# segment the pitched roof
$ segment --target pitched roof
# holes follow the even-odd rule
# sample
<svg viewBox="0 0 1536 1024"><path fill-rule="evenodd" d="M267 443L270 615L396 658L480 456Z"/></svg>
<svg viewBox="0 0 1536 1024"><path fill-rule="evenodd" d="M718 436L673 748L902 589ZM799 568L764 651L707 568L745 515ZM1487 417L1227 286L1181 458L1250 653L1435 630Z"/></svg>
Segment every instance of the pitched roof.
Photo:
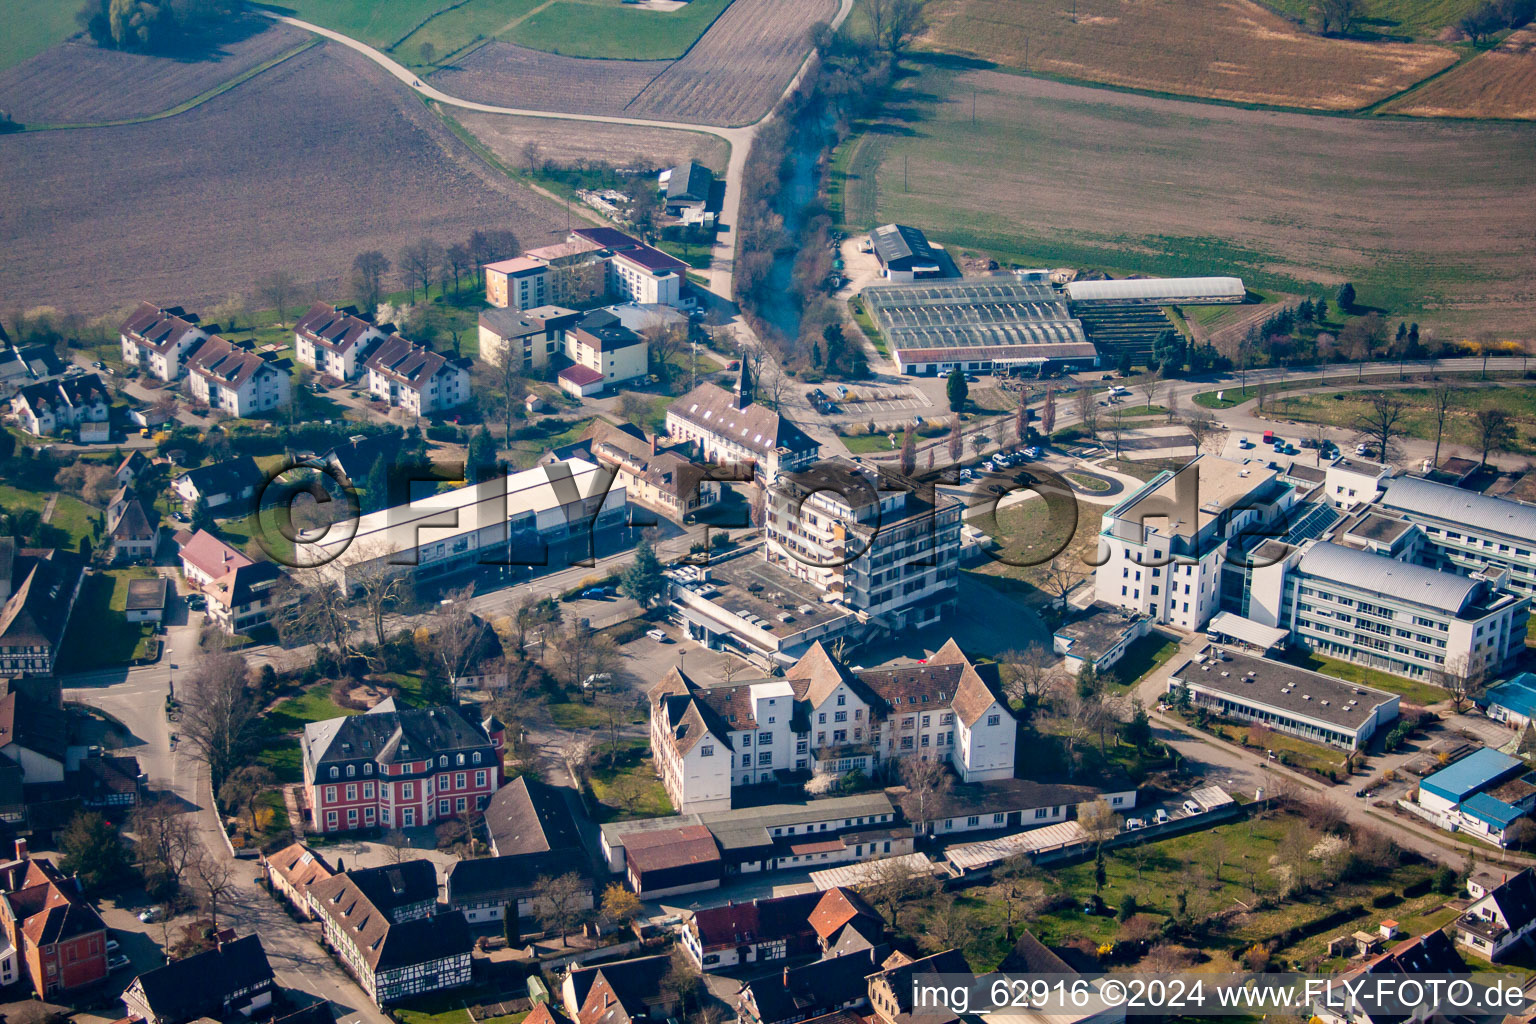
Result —
<svg viewBox="0 0 1536 1024"><path fill-rule="evenodd" d="M908 226L892 223L879 226L870 231L870 240L877 256L882 264L888 265L905 261L933 261L937 259L922 230Z"/></svg>
<svg viewBox="0 0 1536 1024"><path fill-rule="evenodd" d="M711 831L703 825L692 825L678 828L636 833L625 837L624 845L627 862L641 874L693 865L716 863L720 862L720 854Z"/></svg>
<svg viewBox="0 0 1536 1024"><path fill-rule="evenodd" d="M735 903L699 910L690 917L690 926L703 946L710 947L788 938L803 934L808 937L813 931L808 916L821 899L821 893L811 892Z"/></svg>
<svg viewBox="0 0 1536 1024"><path fill-rule="evenodd" d="M764 406L753 403L738 410L735 394L706 381L669 405L668 415L674 415L707 432L726 438L760 456L766 456L781 448L794 452L819 451L821 446L789 420Z"/></svg>
<svg viewBox="0 0 1536 1024"><path fill-rule="evenodd" d="M568 975L579 1011L583 1007L599 977L612 990L618 1004L631 1016L641 1015L649 1004L662 1002L666 999L662 985L670 966L670 958L665 955L654 955L607 963L592 967L573 968ZM593 1024L602 1018L602 1014L588 1014L579 1018L582 1024Z"/></svg>
<svg viewBox="0 0 1536 1024"><path fill-rule="evenodd" d="M447 368L462 368L462 360L451 360L424 345L413 343L395 333L383 340L364 363L368 369L411 389L419 391L426 387L435 376Z"/></svg>
<svg viewBox="0 0 1536 1024"><path fill-rule="evenodd" d="M282 374L280 370L261 355L216 335L207 339L188 362L188 369L212 384L237 390L259 373Z"/></svg>
<svg viewBox="0 0 1536 1024"><path fill-rule="evenodd" d="M1536 920L1536 872L1529 868L1523 870L1487 893L1483 898L1494 903L1510 931L1519 932Z"/></svg>
<svg viewBox="0 0 1536 1024"><path fill-rule="evenodd" d="M45 647L54 650L63 638L84 568L76 555L50 550L45 552L25 551L13 563L13 573L22 578L0 610L0 648L17 647Z"/></svg>
<svg viewBox="0 0 1536 1024"><path fill-rule="evenodd" d="M157 1017L163 1020L184 1021L203 1016L222 1017L225 1000L232 993L274 983L274 975L258 935L250 934L195 955L171 962L139 975L134 982L142 991L145 1001Z"/></svg>
<svg viewBox="0 0 1536 1024"><path fill-rule="evenodd" d="M10 905L13 917L20 923L22 932L33 945L48 945L73 937L106 930L105 925L97 913L82 897L75 879L65 876L49 861L40 857L28 861L22 887L4 896Z"/></svg>
<svg viewBox="0 0 1536 1024"><path fill-rule="evenodd" d="M67 716L63 709L35 700L16 690L12 690L0 698L0 749L14 743L22 747L59 761L64 760L68 743Z"/></svg>
<svg viewBox="0 0 1536 1024"><path fill-rule="evenodd" d="M323 459L334 464L347 478L355 483L362 483L375 462L383 461L389 466L399 462L407 442L399 435L378 434L373 436L358 438L336 446L325 453Z"/></svg>
<svg viewBox="0 0 1536 1024"><path fill-rule="evenodd" d="M46 412L111 402L106 390L97 374L85 374L79 376L39 382L24 386L17 391L16 400L31 409L35 415L40 416Z"/></svg>
<svg viewBox="0 0 1536 1024"><path fill-rule="evenodd" d="M575 821L560 789L524 774L503 787L492 796L484 811L484 818L493 848L498 856L580 850L581 842Z"/></svg>
<svg viewBox="0 0 1536 1024"><path fill-rule="evenodd" d="M333 871L322 855L313 851L301 842L296 842L265 857L265 862L288 882L301 898L305 897L310 886L332 876Z"/></svg>
<svg viewBox="0 0 1536 1024"><path fill-rule="evenodd" d="M689 199L701 201L708 201L714 180L714 174L710 169L694 161L688 162L672 169L666 187L666 198L671 199Z"/></svg>
<svg viewBox="0 0 1536 1024"><path fill-rule="evenodd" d="M130 338L136 343L164 353L184 339L188 334L201 331L195 322L196 318L187 316L180 307L159 308L147 301L142 302L120 327L120 333Z"/></svg>
<svg viewBox="0 0 1536 1024"><path fill-rule="evenodd" d="M320 347L343 355L360 343L369 332L376 329L373 324L356 315L356 311L350 308L337 308L323 302L315 302L305 314L295 323L295 332Z"/></svg>
<svg viewBox="0 0 1536 1024"><path fill-rule="evenodd" d="M886 949L883 945L868 950L827 958L751 981L743 987L757 1009L759 1020L770 1023L795 1018L803 1018L820 1009L835 1007L867 997L866 977L875 971Z"/></svg>
<svg viewBox="0 0 1536 1024"><path fill-rule="evenodd" d="M283 575L283 570L275 563L263 561L237 567L216 578L205 589L208 598L226 609L232 609L255 602L264 596Z"/></svg>
<svg viewBox="0 0 1536 1024"><path fill-rule="evenodd" d="M338 875L310 884L311 901L333 924L336 930L355 945L360 956L374 972L468 953L472 944L468 924L461 913L453 911L393 924L388 911L407 902L418 902L425 891L424 879L430 874L432 899L436 893L435 867L429 861L421 860ZM386 907L373 902L375 898L385 901Z"/></svg>
<svg viewBox="0 0 1536 1024"><path fill-rule="evenodd" d="M525 853L455 861L447 873L446 886L449 901L453 906L496 896L508 903L514 895L520 898L539 894L541 880L558 877L572 872L590 880L587 858L577 851L567 849L548 852Z"/></svg>
<svg viewBox="0 0 1536 1024"><path fill-rule="evenodd" d="M561 370L558 375L559 379L568 381L580 387L584 387L603 381L604 377L602 372L579 364L567 367Z"/></svg>
<svg viewBox="0 0 1536 1024"><path fill-rule="evenodd" d="M827 940L848 923L860 917L880 921L880 915L865 899L854 890L839 886L826 890L808 917L809 923L820 939Z"/></svg>
<svg viewBox="0 0 1536 1024"><path fill-rule="evenodd" d="M998 968L1001 973L1060 974L1074 974L1078 973L1059 955L1044 944L1029 930L1025 929L1019 935L1017 940Z"/></svg>
<svg viewBox="0 0 1536 1024"><path fill-rule="evenodd" d="M186 481L195 488L198 494L205 496L216 494L234 494L248 487L253 488L260 487L266 478L252 457L248 455L239 455L227 460L189 470L177 478L177 482Z"/></svg>
<svg viewBox="0 0 1536 1024"><path fill-rule="evenodd" d="M181 541L181 534L177 538L180 543L180 557L186 562L205 574L216 579L224 576L236 569L253 564L251 560L206 531L200 530Z"/></svg>
<svg viewBox="0 0 1536 1024"><path fill-rule="evenodd" d="M391 706L382 705L365 714L337 718L307 724L301 741L308 753L309 762L319 771L323 766L365 760L381 764L426 760L442 755L483 749L491 746L491 739L472 708L445 706L397 710Z"/></svg>

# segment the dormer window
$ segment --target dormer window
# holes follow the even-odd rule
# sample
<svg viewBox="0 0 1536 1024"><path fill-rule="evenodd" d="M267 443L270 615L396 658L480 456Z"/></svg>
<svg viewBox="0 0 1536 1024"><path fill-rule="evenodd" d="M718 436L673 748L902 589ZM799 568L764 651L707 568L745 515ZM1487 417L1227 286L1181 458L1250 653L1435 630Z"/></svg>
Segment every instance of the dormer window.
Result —
<svg viewBox="0 0 1536 1024"><path fill-rule="evenodd" d="M373 772L373 763L365 763L364 766L363 771L365 775L371 775Z"/></svg>
<svg viewBox="0 0 1536 1024"><path fill-rule="evenodd" d="M346 766L345 772L348 778L356 775L356 766L351 764Z"/></svg>
<svg viewBox="0 0 1536 1024"><path fill-rule="evenodd" d="M448 763L448 759L446 755L440 755L438 765L439 763L439 767L447 767Z"/></svg>
<svg viewBox="0 0 1536 1024"><path fill-rule="evenodd" d="M465 763L465 755L461 753L456 756L456 764L462 767Z"/></svg>
<svg viewBox="0 0 1536 1024"><path fill-rule="evenodd" d="M330 778L335 779L339 778L339 768L333 765L330 769Z"/></svg>
<svg viewBox="0 0 1536 1024"><path fill-rule="evenodd" d="M477 751L472 754L472 763L477 764L481 763L481 758L482 756L480 752Z"/></svg>

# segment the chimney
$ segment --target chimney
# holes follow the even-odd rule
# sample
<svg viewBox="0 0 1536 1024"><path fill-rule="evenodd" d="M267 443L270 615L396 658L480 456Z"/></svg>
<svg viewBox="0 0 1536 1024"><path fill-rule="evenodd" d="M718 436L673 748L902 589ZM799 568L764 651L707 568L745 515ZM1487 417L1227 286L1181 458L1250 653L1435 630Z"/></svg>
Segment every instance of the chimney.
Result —
<svg viewBox="0 0 1536 1024"><path fill-rule="evenodd" d="M657 454L657 445L658 443L656 434L652 434L650 438L650 450L653 457Z"/></svg>
<svg viewBox="0 0 1536 1024"><path fill-rule="evenodd" d="M29 860L28 844L26 838L17 838L14 843L15 859L19 861L25 861Z"/></svg>

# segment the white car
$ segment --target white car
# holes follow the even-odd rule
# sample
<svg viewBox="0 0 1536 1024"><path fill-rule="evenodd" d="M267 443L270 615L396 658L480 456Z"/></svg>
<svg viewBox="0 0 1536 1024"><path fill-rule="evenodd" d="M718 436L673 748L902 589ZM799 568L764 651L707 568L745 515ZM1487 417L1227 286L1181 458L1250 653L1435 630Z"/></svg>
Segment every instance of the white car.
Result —
<svg viewBox="0 0 1536 1024"><path fill-rule="evenodd" d="M108 937L106 944L106 950L109 955L117 953L120 948L120 943L114 938Z"/></svg>
<svg viewBox="0 0 1536 1024"><path fill-rule="evenodd" d="M612 677L610 673L602 672L604 673L595 673L588 676L583 683L584 688L590 689L599 684L611 681Z"/></svg>
<svg viewBox="0 0 1536 1024"><path fill-rule="evenodd" d="M151 923L159 920L163 912L163 908L159 907L150 907L138 914L139 921L146 923Z"/></svg>
<svg viewBox="0 0 1536 1024"><path fill-rule="evenodd" d="M1145 821L1140 818L1127 818L1124 824L1124 830L1129 831L1141 829L1145 827Z"/></svg>
<svg viewBox="0 0 1536 1024"><path fill-rule="evenodd" d="M647 637L660 643L666 643L668 640L667 634L661 629L653 629L646 632Z"/></svg>
<svg viewBox="0 0 1536 1024"><path fill-rule="evenodd" d="M1182 804L1182 808L1188 813L1192 815L1197 815L1203 813L1203 809L1200 804L1193 800L1185 800Z"/></svg>
<svg viewBox="0 0 1536 1024"><path fill-rule="evenodd" d="M1169 820L1168 812L1163 808L1157 808L1153 816L1153 820L1155 824L1166 824Z"/></svg>

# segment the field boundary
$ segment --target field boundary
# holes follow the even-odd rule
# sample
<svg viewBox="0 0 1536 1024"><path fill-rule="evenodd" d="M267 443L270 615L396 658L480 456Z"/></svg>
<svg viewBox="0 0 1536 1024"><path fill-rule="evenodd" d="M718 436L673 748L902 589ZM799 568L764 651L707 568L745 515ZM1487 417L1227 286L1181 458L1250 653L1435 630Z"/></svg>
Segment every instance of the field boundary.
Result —
<svg viewBox="0 0 1536 1024"><path fill-rule="evenodd" d="M171 108L147 115L96 122L23 125L21 132L37 132L126 126L151 122L179 115L195 108L225 93L319 44L323 40L313 37L289 50Z"/></svg>
<svg viewBox="0 0 1536 1024"><path fill-rule="evenodd" d="M471 0L453 0L455 1L433 12L422 19L397 39L383 48L385 52L393 52L397 47L402 45L413 35L439 16L450 12L471 2Z"/></svg>

